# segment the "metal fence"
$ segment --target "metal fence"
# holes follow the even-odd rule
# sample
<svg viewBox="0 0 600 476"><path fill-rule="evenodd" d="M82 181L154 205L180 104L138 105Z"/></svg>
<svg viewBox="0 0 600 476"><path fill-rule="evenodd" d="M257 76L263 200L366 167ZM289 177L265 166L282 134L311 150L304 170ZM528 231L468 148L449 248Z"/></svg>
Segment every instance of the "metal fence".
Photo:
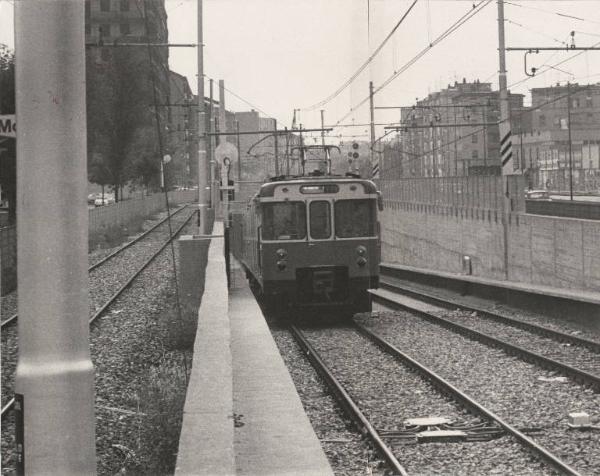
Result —
<svg viewBox="0 0 600 476"><path fill-rule="evenodd" d="M457 177L402 178L396 179L381 179L379 182L384 199L399 202L420 205L437 205L446 207L497 210L502 210L504 194L502 176L462 176ZM513 211L524 209L524 180L522 176L509 176L507 181L508 191L508 196L513 199Z"/></svg>
<svg viewBox="0 0 600 476"><path fill-rule="evenodd" d="M92 209L89 212L89 233L92 235L106 228L114 226L123 226L131 222L136 219L149 216L165 209L165 198L163 193L157 193L146 197L124 201L109 205ZM170 204L174 204L197 201L197 190L185 190L183 191L173 191L168 193Z"/></svg>
<svg viewBox="0 0 600 476"><path fill-rule="evenodd" d="M166 209L164 194L158 193L146 197L128 200L109 205L96 208L89 210L89 232L91 236L102 231L107 228L118 226L125 226L137 219L148 217ZM17 256L17 231L16 226L0 227L0 255L1 273L0 278L2 296L16 288ZM169 191L169 204L174 205L181 203L196 202L198 197L198 190Z"/></svg>

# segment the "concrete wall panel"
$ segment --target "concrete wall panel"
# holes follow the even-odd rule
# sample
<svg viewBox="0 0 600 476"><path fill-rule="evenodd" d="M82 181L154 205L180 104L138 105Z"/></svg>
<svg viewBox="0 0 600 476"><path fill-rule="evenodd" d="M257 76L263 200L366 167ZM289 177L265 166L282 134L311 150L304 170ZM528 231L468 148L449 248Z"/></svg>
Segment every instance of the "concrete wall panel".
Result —
<svg viewBox="0 0 600 476"><path fill-rule="evenodd" d="M561 219L554 219L555 240L556 280L555 285L559 287L573 288L585 288L583 276L583 247L582 222L577 220Z"/></svg>
<svg viewBox="0 0 600 476"><path fill-rule="evenodd" d="M584 221L582 234L583 234L583 269L584 280L586 287L591 290L598 290L600 293L600 222Z"/></svg>
<svg viewBox="0 0 600 476"><path fill-rule="evenodd" d="M500 214L484 210L452 209L413 204L390 202L382 214L382 256L384 261L410 266L462 274L462 259L465 255L471 257L473 275L494 279L505 280L504 230ZM591 291L600 291L600 222L526 214L514 214L509 217L507 229L508 280L518 282Z"/></svg>
<svg viewBox="0 0 600 476"><path fill-rule="evenodd" d="M532 283L536 284L552 286L555 282L555 272L556 274L554 220L539 216L532 216L531 221L531 246L532 252L531 256L532 278Z"/></svg>

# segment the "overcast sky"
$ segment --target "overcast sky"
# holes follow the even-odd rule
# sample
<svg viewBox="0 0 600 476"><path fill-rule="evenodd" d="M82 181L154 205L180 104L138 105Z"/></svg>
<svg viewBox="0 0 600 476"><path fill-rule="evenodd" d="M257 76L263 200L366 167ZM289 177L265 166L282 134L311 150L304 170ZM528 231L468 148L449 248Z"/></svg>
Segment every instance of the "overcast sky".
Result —
<svg viewBox="0 0 600 476"><path fill-rule="evenodd" d="M414 0L204 0L205 75L216 79L224 79L226 87L266 113L277 118L281 126L290 125L294 108L305 109L327 97L348 79L388 34ZM375 96L375 106L412 105L415 100L463 78L491 82L497 88L498 55L497 4L494 0L448 37L433 47L420 59ZM376 89L480 1L419 0L397 31L373 61L353 83L334 99L313 111L303 110L300 117L304 127L320 126L320 108L325 109L325 124L335 124L368 95L368 81L373 80ZM575 31L576 46L600 45L600 0L551 1L539 0L506 0L506 46L557 46L570 41L570 32ZM507 52L508 81L512 91L528 95L529 89L569 80L582 84L600 81L600 51L577 53L560 51L528 56L530 65L546 70L545 65L557 65L546 73L524 82L523 52ZM166 0L170 42L196 42L196 0ZM187 76L194 92L196 88L196 52L190 48L172 48L170 55L171 69ZM12 0L0 0L0 42L13 45ZM367 102L343 120L343 124L368 122L368 106ZM390 122L399 119L398 111L380 111L376 112L376 122ZM226 100L228 109L247 110L251 107L229 94ZM335 134L365 134L366 127L336 129Z"/></svg>

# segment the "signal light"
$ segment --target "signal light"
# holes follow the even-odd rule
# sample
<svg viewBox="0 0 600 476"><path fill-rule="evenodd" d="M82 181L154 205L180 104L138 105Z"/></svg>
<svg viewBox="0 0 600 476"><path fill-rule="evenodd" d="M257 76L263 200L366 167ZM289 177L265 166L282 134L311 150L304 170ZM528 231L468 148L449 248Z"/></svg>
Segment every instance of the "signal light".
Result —
<svg viewBox="0 0 600 476"><path fill-rule="evenodd" d="M352 155L353 158L355 159L359 157L359 154L356 152L355 151Z"/></svg>
<svg viewBox="0 0 600 476"><path fill-rule="evenodd" d="M353 150L354 149L358 149L359 147L358 143L354 142L352 145Z"/></svg>

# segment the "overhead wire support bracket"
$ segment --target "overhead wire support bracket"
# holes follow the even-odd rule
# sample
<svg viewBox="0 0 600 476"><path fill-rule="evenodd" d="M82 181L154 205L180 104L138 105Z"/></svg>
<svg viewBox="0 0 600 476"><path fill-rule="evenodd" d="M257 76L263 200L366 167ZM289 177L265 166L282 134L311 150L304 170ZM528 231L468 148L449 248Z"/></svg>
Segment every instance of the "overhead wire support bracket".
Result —
<svg viewBox="0 0 600 476"><path fill-rule="evenodd" d="M593 46L587 47L578 47L573 44L560 47L508 47L504 49L507 51L525 51L524 58L524 70L525 74L529 77L534 77L539 68L531 67L531 74L529 71L527 65L527 55L532 54L538 54L542 51L564 51L568 52L573 51L596 51L600 50L600 47ZM574 32L572 32L573 37Z"/></svg>

